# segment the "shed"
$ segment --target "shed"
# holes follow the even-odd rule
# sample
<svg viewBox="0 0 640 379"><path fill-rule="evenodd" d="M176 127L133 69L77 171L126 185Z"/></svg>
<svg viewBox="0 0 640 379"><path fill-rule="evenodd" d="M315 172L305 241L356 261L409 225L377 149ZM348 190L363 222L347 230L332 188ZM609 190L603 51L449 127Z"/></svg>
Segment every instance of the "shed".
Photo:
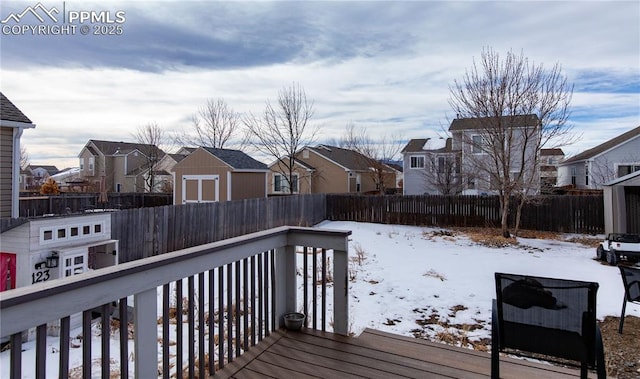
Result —
<svg viewBox="0 0 640 379"><path fill-rule="evenodd" d="M208 147L200 147L176 164L173 168L174 182L174 204L180 204L237 200L253 198L267 197L267 179L268 169L266 165L252 158L243 152L238 150L212 148Z"/></svg>
<svg viewBox="0 0 640 379"><path fill-rule="evenodd" d="M640 234L640 171L636 171L606 183L603 187L604 208L605 220L605 233L629 233Z"/></svg>

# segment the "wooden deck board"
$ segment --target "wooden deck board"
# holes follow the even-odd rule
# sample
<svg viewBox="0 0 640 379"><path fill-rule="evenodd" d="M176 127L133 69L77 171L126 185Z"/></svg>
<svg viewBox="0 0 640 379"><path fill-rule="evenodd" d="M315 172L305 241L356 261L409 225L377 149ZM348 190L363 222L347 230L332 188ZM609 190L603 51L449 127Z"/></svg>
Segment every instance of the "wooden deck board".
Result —
<svg viewBox="0 0 640 379"><path fill-rule="evenodd" d="M348 337L311 330L300 332L277 331L215 374L214 378L258 379L269 378L451 378L490 378L490 354L393 334L370 329L366 329L359 337ZM501 378L567 379L579 377L579 371L560 367L501 356ZM589 378L595 378L595 373L590 373Z"/></svg>

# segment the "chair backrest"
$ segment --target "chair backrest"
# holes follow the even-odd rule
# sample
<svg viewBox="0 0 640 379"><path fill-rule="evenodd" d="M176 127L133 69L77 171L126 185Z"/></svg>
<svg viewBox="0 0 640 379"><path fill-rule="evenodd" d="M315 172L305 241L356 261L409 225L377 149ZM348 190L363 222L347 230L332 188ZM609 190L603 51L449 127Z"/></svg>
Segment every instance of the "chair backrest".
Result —
<svg viewBox="0 0 640 379"><path fill-rule="evenodd" d="M538 353L587 363L591 366L595 365L596 298L598 283L510 274L496 273L497 308L500 349L510 348L528 352Z"/></svg>
<svg viewBox="0 0 640 379"><path fill-rule="evenodd" d="M640 302L640 269L633 268L627 267L619 266L621 273L622 278L625 289L625 294L627 301Z"/></svg>

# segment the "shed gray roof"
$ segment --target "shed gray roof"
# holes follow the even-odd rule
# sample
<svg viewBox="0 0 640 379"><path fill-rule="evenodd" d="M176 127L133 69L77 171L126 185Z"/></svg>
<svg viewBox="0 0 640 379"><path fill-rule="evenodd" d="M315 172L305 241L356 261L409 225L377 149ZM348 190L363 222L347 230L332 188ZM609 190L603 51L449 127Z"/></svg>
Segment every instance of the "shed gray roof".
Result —
<svg viewBox="0 0 640 379"><path fill-rule="evenodd" d="M267 170L267 166L263 163L258 161L239 150L225 149L220 149L208 147L202 147L202 148L226 163L235 169L242 170Z"/></svg>
<svg viewBox="0 0 640 379"><path fill-rule="evenodd" d="M4 95L4 94L0 92L0 119L3 120L16 122L23 123L32 124L32 121Z"/></svg>
<svg viewBox="0 0 640 379"><path fill-rule="evenodd" d="M580 153L562 162L562 164L567 164L581 161L592 158L612 148L625 142L630 139L635 137L640 136L640 126L632 129L597 146Z"/></svg>
<svg viewBox="0 0 640 379"><path fill-rule="evenodd" d="M456 131L474 129L482 129L487 127L487 122L491 120L494 117L483 117L479 118L457 118L453 120L448 131ZM508 126L518 127L529 126L535 126L539 124L539 120L536 114L527 114L529 115L501 116L501 121Z"/></svg>

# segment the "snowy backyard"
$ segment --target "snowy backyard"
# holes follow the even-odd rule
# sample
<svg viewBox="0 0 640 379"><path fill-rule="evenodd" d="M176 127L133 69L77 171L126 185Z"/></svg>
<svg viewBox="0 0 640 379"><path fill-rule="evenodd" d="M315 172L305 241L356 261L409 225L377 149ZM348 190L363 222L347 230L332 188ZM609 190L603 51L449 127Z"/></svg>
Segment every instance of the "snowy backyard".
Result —
<svg viewBox="0 0 640 379"><path fill-rule="evenodd" d="M356 336L366 327L398 334L426 338L484 350L488 349L490 343L491 303L495 295L494 272L501 272L598 282L597 316L601 319L608 315L619 316L624 290L618 269L594 260L595 248L571 241L586 236L562 235L554 240L518 238L518 244L495 246L475 242L465 233L446 229L344 222L324 222L316 227L352 231L349 244L349 329ZM9 351L0 353L0 377L6 377L8 371ZM76 348L71 351L71 368L81 365L82 349ZM25 362L31 362L34 354L34 342L23 344ZM47 359L48 376L57 376L56 358ZM58 338L49 337L47 351L57 355ZM640 317L640 306L629 303L626 315ZM35 377L34 369L25 365L23 369L23 378ZM117 356L118 342L112 339L112 357ZM100 352L99 344L92 351Z"/></svg>

